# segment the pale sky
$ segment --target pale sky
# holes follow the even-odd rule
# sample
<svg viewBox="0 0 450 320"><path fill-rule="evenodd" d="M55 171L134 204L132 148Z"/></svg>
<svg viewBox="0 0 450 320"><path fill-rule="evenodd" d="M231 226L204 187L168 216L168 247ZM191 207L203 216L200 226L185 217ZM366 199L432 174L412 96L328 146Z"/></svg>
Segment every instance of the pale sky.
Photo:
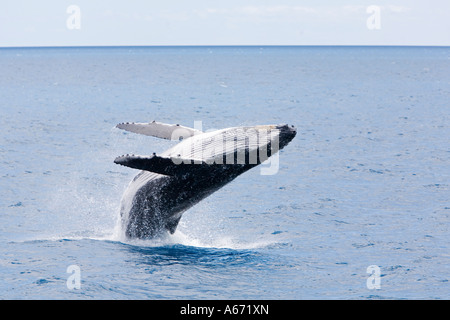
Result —
<svg viewBox="0 0 450 320"><path fill-rule="evenodd" d="M431 45L450 46L450 0L372 0L368 1L336 0L225 0L221 1L205 0L111 0L107 1L93 0L0 0L0 47L17 46L54 46L187 45Z"/></svg>

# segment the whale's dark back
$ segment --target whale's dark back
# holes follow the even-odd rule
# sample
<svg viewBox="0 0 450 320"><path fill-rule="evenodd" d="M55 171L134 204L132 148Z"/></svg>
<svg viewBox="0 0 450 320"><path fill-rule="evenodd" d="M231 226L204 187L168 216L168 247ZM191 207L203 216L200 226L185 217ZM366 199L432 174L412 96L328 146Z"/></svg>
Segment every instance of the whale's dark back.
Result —
<svg viewBox="0 0 450 320"><path fill-rule="evenodd" d="M166 232L174 233L176 229L183 212L187 210L237 177L244 172L256 165L243 165L238 167L229 167L216 170L212 170L206 174L186 174L180 177L174 177L156 174L149 175L149 180L137 190L133 196L131 208L127 211L124 207L121 213L126 235L129 238L147 239L156 237ZM139 175L144 175L147 173L142 171L135 180L139 180Z"/></svg>

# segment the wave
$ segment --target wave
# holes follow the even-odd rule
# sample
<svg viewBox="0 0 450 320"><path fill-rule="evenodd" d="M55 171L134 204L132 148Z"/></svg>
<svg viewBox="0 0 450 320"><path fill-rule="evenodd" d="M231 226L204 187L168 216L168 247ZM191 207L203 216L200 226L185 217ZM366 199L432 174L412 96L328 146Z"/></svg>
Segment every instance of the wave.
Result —
<svg viewBox="0 0 450 320"><path fill-rule="evenodd" d="M278 247L286 245L285 243L271 239L258 239L247 241L229 236L220 236L216 238L199 238L182 232L177 230L174 234L167 234L158 238L150 239L130 239L126 238L119 228L117 227L112 230L106 230L93 233L92 231L83 231L66 234L52 235L45 235L41 237L10 241L16 243L22 242L59 241L80 241L85 240L104 241L118 243L138 247L156 248L161 247L180 246L197 248L212 249L250 250L263 249Z"/></svg>
<svg viewBox="0 0 450 320"><path fill-rule="evenodd" d="M205 248L226 249L247 250L267 248L282 244L272 240L265 240L261 239L252 241L245 241L230 237L223 237L203 239L195 237L177 230L173 235L168 234L162 237L148 240L136 239L111 238L110 240L138 246L151 247L169 246L176 245L180 245L192 247Z"/></svg>

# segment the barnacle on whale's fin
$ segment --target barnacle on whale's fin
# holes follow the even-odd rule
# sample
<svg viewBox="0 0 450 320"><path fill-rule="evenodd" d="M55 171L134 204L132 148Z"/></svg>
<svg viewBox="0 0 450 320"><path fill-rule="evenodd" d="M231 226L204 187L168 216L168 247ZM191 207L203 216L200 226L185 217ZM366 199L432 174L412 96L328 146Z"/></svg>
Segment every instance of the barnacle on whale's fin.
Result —
<svg viewBox="0 0 450 320"><path fill-rule="evenodd" d="M204 133L201 131L193 128L182 126L178 124L167 124L154 121L148 123L137 123L131 122L121 123L116 126L117 128L139 134L161 138L171 140L181 140L190 137L194 135Z"/></svg>

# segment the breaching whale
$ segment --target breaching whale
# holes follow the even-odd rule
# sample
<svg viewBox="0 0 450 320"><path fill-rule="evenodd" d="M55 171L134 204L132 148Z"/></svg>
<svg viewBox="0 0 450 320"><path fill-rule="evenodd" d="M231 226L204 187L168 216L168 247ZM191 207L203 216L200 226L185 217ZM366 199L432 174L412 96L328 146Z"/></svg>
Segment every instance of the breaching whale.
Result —
<svg viewBox="0 0 450 320"><path fill-rule="evenodd" d="M297 135L294 126L282 125L270 125L228 128L210 132L204 132L200 130L179 125L164 124L154 121L149 123L118 123L117 128L136 133L166 139L182 141L171 148L158 155L142 156L128 154L116 158L113 162L132 168L142 170L129 184L122 198L120 211L122 227L127 238L147 239L156 237L168 232L174 233L183 213L197 203L221 188L241 174L265 161L287 145Z"/></svg>

